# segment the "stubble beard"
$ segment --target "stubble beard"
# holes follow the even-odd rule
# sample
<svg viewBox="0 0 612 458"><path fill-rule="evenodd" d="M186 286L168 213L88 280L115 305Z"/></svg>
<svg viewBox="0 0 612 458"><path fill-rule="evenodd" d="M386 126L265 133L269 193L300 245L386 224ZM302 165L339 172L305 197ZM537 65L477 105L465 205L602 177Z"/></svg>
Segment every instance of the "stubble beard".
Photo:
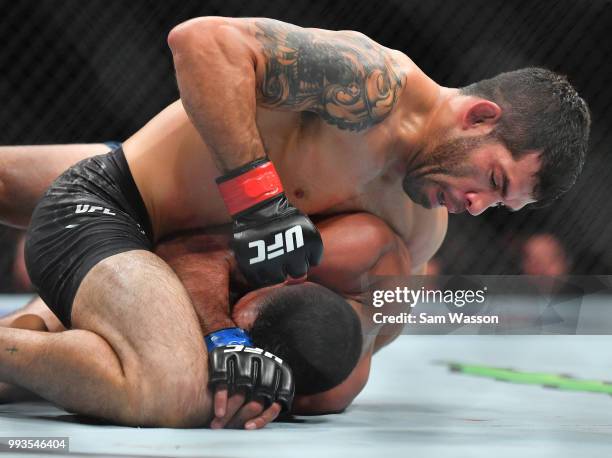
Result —
<svg viewBox="0 0 612 458"><path fill-rule="evenodd" d="M485 136L457 138L440 143L433 148L430 153L423 154L424 159L410 168L406 173L403 179L402 184L404 191L413 202L431 210L432 206L426 190L428 184L435 186L441 184L431 176L464 177L475 174L475 169L468 161L471 151L484 144L491 141L491 136Z"/></svg>

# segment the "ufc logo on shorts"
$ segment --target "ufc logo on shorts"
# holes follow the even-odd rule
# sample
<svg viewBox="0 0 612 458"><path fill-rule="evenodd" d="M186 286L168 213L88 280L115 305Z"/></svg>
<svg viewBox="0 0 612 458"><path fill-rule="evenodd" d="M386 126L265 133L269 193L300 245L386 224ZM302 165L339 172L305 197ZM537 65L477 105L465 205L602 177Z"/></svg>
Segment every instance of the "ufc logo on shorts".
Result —
<svg viewBox="0 0 612 458"><path fill-rule="evenodd" d="M283 364L283 360L275 355L260 348L246 347L243 345L228 345L224 352L224 353L237 352L241 352L257 354L270 358L274 360L279 364Z"/></svg>
<svg viewBox="0 0 612 458"><path fill-rule="evenodd" d="M257 256L249 259L249 264L253 264L272 259L301 247L304 245L302 229L301 226L297 225L287 230L283 233L282 232L275 234L275 239L273 243L267 247L263 239L250 242L248 246L250 248L257 248Z"/></svg>
<svg viewBox="0 0 612 458"><path fill-rule="evenodd" d="M91 206L88 204L78 204L76 207L75 213L77 214L82 213L87 213L102 212L103 214L110 215L116 215L116 213L112 213L110 209L99 206Z"/></svg>

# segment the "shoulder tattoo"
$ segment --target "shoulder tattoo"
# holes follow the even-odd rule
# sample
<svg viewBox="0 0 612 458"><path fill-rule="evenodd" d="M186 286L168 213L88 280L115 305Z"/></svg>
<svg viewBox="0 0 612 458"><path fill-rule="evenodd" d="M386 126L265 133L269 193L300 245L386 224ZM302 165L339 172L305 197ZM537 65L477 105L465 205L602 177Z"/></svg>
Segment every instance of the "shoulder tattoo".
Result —
<svg viewBox="0 0 612 458"><path fill-rule="evenodd" d="M386 118L397 101L402 82L397 66L384 48L361 34L350 32L333 32L323 35L277 21L257 20L254 24L256 37L261 44L266 58L264 77L258 89L258 103L265 107L298 111L313 111L328 123L347 130L359 131L372 126Z"/></svg>

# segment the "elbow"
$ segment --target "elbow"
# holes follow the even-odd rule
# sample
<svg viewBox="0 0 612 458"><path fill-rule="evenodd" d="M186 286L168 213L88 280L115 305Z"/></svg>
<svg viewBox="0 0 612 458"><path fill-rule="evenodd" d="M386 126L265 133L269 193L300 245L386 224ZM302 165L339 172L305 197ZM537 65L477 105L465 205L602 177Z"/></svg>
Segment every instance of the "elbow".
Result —
<svg viewBox="0 0 612 458"><path fill-rule="evenodd" d="M201 17L188 20L175 26L169 33L167 37L167 42L173 54L173 55L194 49L202 47L202 43L215 37L215 32L222 26L228 24L228 19L220 17L214 17Z"/></svg>

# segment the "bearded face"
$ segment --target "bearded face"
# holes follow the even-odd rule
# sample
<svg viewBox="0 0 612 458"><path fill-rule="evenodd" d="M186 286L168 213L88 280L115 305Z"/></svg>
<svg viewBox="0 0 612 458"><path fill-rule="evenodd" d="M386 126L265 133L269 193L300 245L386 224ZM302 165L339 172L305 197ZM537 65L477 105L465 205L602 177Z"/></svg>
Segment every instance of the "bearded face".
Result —
<svg viewBox="0 0 612 458"><path fill-rule="evenodd" d="M436 145L422 162L409 169L403 180L403 189L412 201L428 209L439 206L440 192L449 191L449 178L458 178L477 177L479 171L476 165L472 163L470 153L477 148L494 140L490 135L484 136L449 139ZM432 200L432 192L435 196Z"/></svg>

